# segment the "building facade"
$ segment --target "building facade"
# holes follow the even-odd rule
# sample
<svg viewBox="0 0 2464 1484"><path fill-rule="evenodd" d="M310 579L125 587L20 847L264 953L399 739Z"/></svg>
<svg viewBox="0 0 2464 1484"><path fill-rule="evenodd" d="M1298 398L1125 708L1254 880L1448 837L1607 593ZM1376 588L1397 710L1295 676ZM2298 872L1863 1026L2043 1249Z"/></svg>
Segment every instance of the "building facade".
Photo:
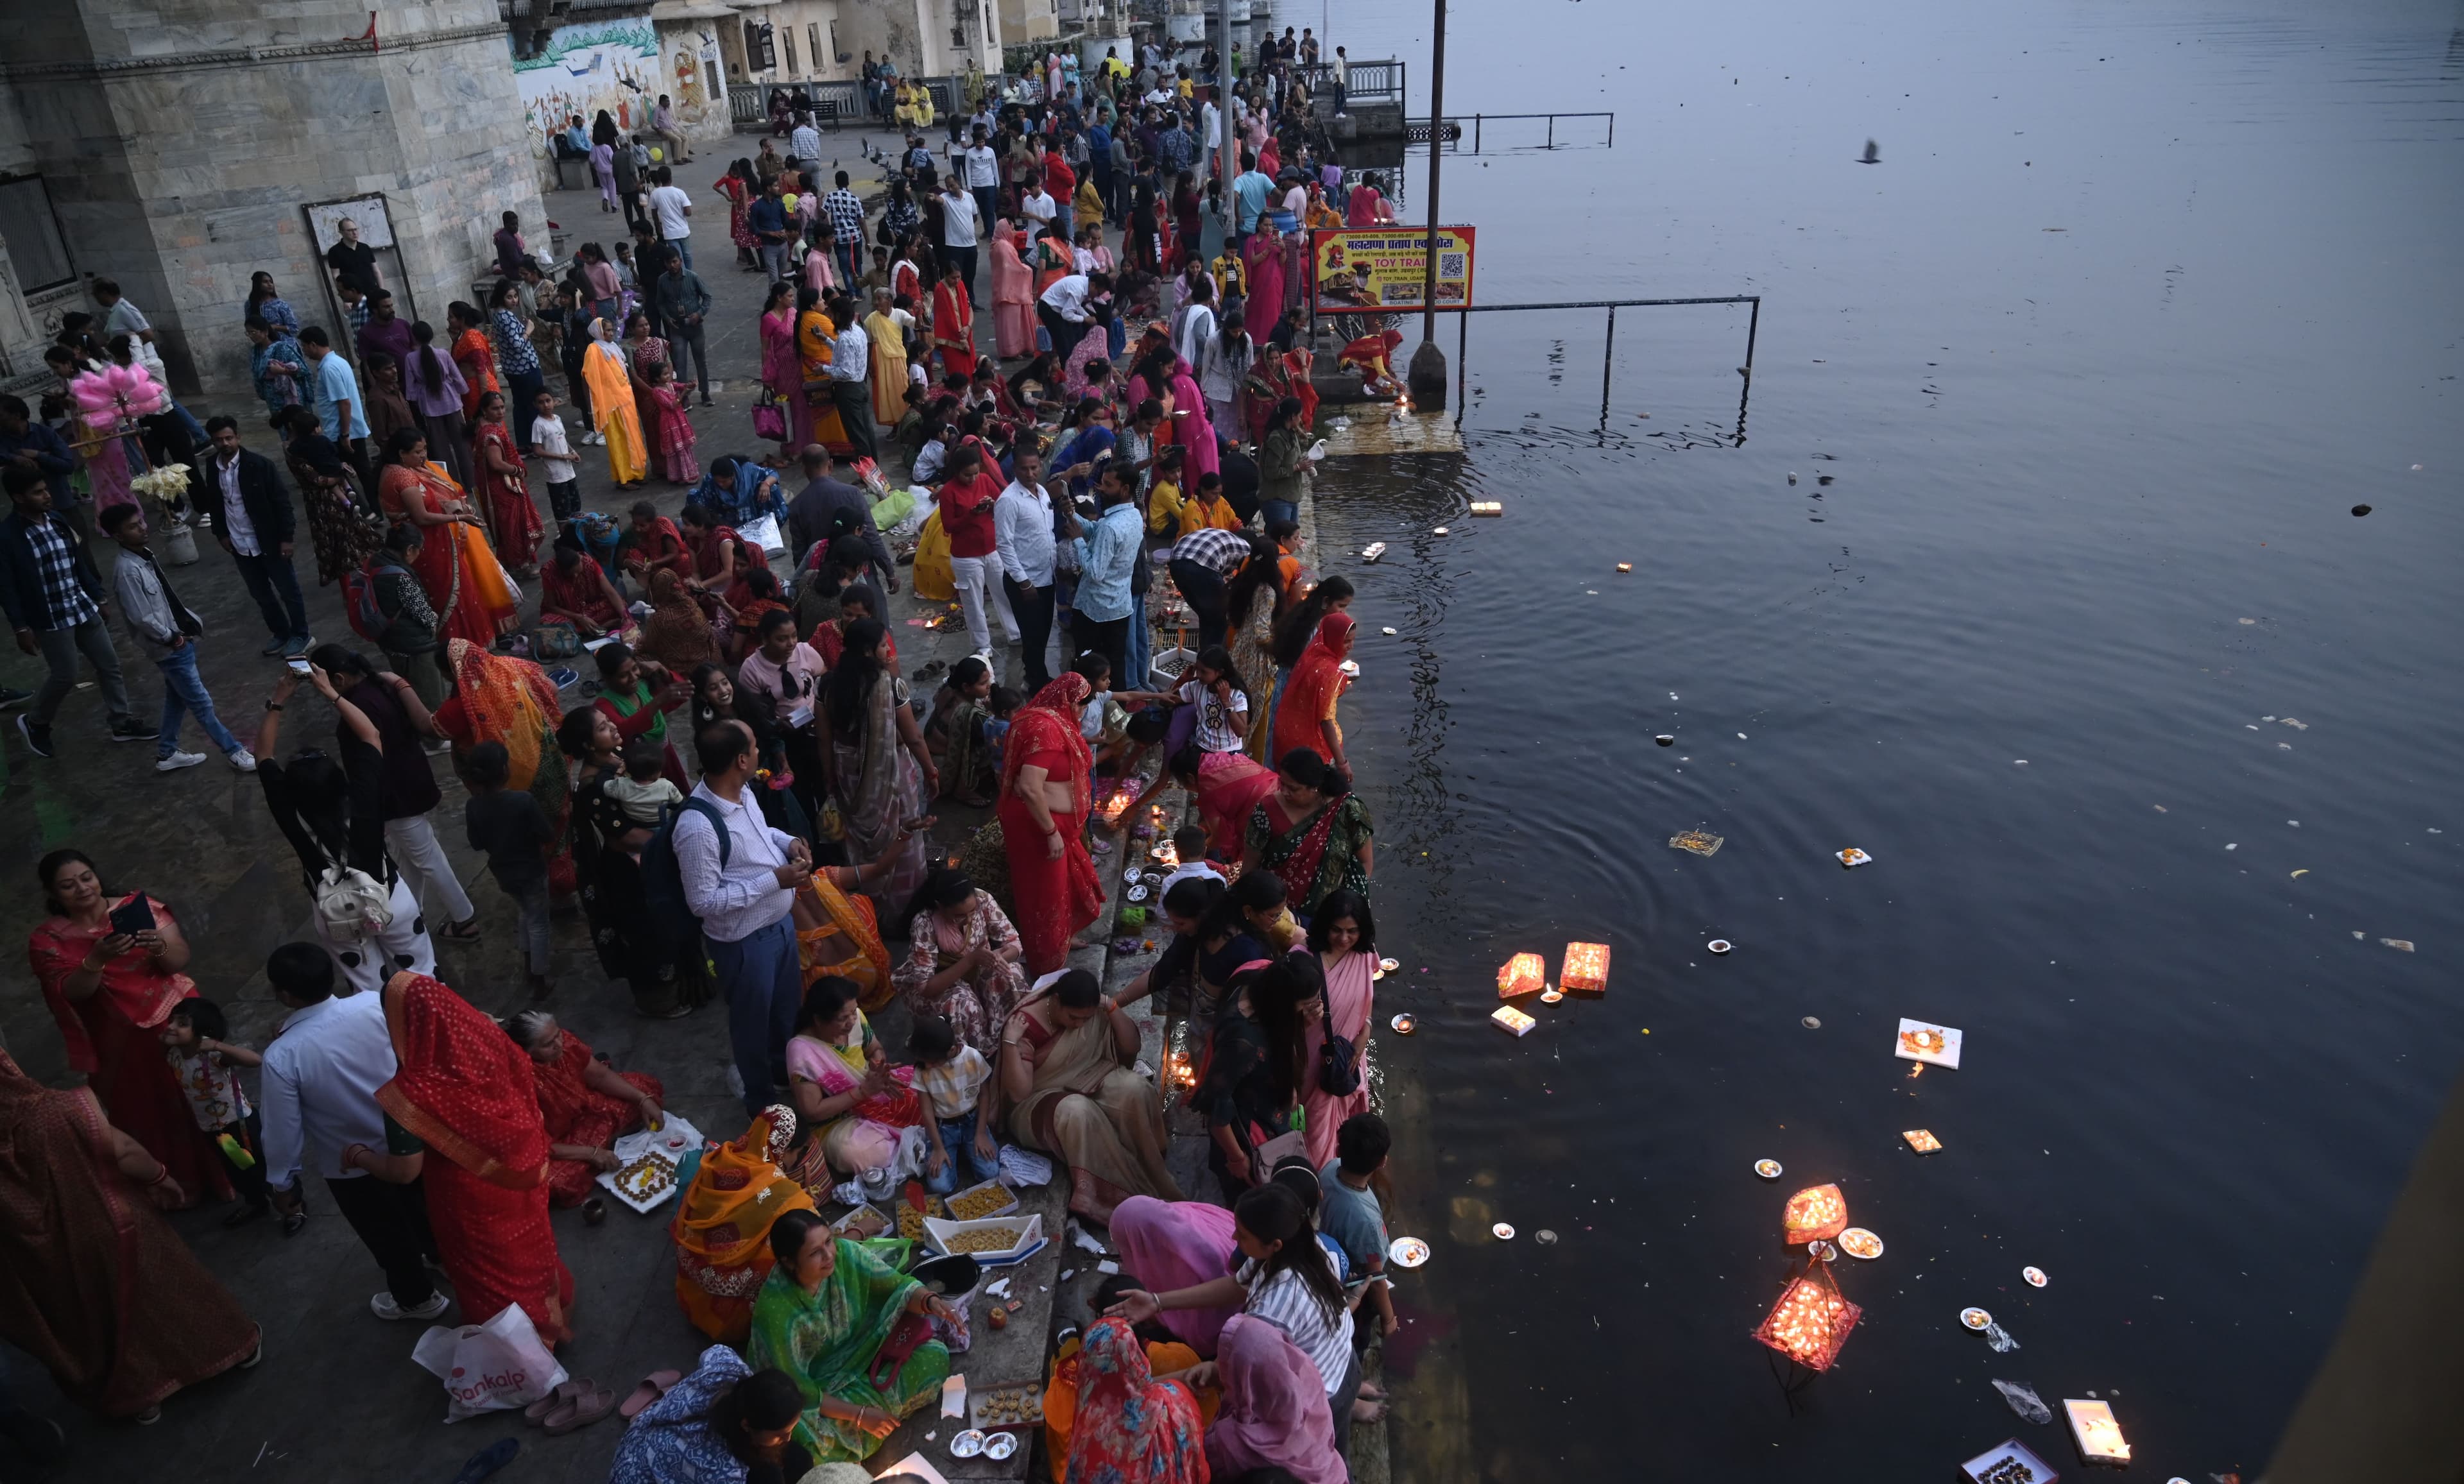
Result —
<svg viewBox="0 0 2464 1484"><path fill-rule="evenodd" d="M728 0L739 17L734 25L721 24L720 47L729 84L757 89L859 80L866 56L891 59L905 76L938 76L962 73L970 59L989 74L999 70L1003 15L996 0Z"/></svg>
<svg viewBox="0 0 2464 1484"><path fill-rule="evenodd" d="M343 215L357 222L407 316L442 323L448 302L472 295L503 211L516 210L532 244L548 242L534 145L526 139L499 0L388 0L372 14L367 0L155 0L142 11L92 0L11 7L11 45L0 57L0 382L31 386L43 380L40 352L66 312L92 308L90 281L108 276L150 317L177 390L245 394L250 385L241 311L253 272L267 271L305 322L338 323L322 255Z"/></svg>

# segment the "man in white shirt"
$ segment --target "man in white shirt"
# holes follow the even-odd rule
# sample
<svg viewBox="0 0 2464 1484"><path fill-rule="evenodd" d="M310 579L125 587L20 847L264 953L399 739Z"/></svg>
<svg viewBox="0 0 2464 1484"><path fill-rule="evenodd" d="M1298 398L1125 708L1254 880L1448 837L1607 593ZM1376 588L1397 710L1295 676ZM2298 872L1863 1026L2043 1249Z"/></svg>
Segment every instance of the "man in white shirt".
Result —
<svg viewBox="0 0 2464 1484"><path fill-rule="evenodd" d="M344 1152L360 1146L382 1155L388 1146L385 1117L374 1096L378 1087L394 1077L398 1065L379 993L333 997L334 964L324 949L312 943L289 943L274 950L265 969L275 997L290 1012L263 1056L260 1102L266 1179L288 1235L306 1220L298 1184L310 1146L335 1205L385 1273L388 1287L371 1298L370 1308L382 1319L432 1319L446 1308L449 1298L435 1289L424 1263L438 1257L418 1180L401 1186L373 1178L362 1165L344 1163Z"/></svg>
<svg viewBox="0 0 2464 1484"><path fill-rule="evenodd" d="M1217 177L1218 157L1221 139L1221 112L1210 97L1200 107L1200 141L1202 148L1202 167L1199 176L1199 187L1203 192L1203 183Z"/></svg>
<svg viewBox="0 0 2464 1484"><path fill-rule="evenodd" d="M822 147L821 136L808 115L800 115L796 125L790 135L790 165L801 170L810 169L819 163Z"/></svg>
<svg viewBox="0 0 2464 1484"><path fill-rule="evenodd" d="M1058 214L1058 206L1039 178L1032 182L1030 191L1021 198L1020 213L1029 221L1030 240L1039 240Z"/></svg>
<svg viewBox="0 0 2464 1484"><path fill-rule="evenodd" d="M686 269L692 269L691 228L692 204L687 193L673 185L671 169L663 166L653 172L654 186L649 196L649 203L662 240L677 251Z"/></svg>
<svg viewBox="0 0 2464 1484"><path fill-rule="evenodd" d="M876 457L870 385L869 378L869 338L858 319L853 300L841 296L830 300L826 308L832 322L841 327L832 341L834 355L826 367L832 400L840 414L844 431L859 458Z"/></svg>
<svg viewBox="0 0 2464 1484"><path fill-rule="evenodd" d="M972 142L963 155L966 186L976 203L979 219L984 222L996 220L998 215L999 156L989 145L990 128L982 122L973 128Z"/></svg>
<svg viewBox="0 0 2464 1484"><path fill-rule="evenodd" d="M994 218L979 209L979 197L961 186L956 174L944 181L939 196L945 230L945 261L959 267L962 279L968 286L971 309L979 303L974 285L978 255L977 243L981 232ZM990 196L994 193L989 188L980 194Z"/></svg>
<svg viewBox="0 0 2464 1484"><path fill-rule="evenodd" d="M685 904L699 922L717 981L728 994L731 1041L747 1114L756 1114L787 1094L783 1057L802 1000L803 981L792 910L795 896L813 875L809 846L802 839L768 826L745 786L757 764L756 739L744 724L730 720L705 726L693 741L704 778L686 800L671 836Z"/></svg>
<svg viewBox="0 0 2464 1484"><path fill-rule="evenodd" d="M1206 363L1206 352L1217 333L1217 319L1212 303L1213 286L1211 278L1201 272L1186 281L1183 286L1186 297L1174 321L1175 349L1192 368L1200 368Z"/></svg>
<svg viewBox="0 0 2464 1484"><path fill-rule="evenodd" d="M997 498L994 511L996 551L1001 569L1003 591L1017 622L1028 693L1039 691L1052 680L1046 653L1050 639L1055 599L1055 542L1050 493L1041 483L1043 457L1023 445L1014 457L1015 476Z"/></svg>
<svg viewBox="0 0 2464 1484"><path fill-rule="evenodd" d="M1038 299L1038 316L1050 335L1054 349L1062 362L1066 364L1080 340L1094 326L1087 304L1091 295L1109 294L1112 286L1109 275L1101 272L1089 273L1072 273L1056 280Z"/></svg>

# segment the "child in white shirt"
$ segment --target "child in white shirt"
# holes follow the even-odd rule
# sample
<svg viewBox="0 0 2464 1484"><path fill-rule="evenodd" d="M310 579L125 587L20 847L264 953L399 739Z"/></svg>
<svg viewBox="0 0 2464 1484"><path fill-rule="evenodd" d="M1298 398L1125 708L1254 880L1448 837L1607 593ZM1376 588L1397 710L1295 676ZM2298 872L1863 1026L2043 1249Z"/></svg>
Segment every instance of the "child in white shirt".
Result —
<svg viewBox="0 0 2464 1484"><path fill-rule="evenodd" d="M948 1152L945 1162L939 1153L928 1154L925 1186L934 1194L947 1194L958 1188L961 1167L970 1171L970 1185L995 1178L1000 1173L995 1129L982 1116L981 1096L992 1076L992 1067L979 1050L959 1042L947 1016L929 1015L916 1017L910 1031L909 1048L918 1066L914 1086L929 1099L932 1114L939 1124L941 1147Z"/></svg>

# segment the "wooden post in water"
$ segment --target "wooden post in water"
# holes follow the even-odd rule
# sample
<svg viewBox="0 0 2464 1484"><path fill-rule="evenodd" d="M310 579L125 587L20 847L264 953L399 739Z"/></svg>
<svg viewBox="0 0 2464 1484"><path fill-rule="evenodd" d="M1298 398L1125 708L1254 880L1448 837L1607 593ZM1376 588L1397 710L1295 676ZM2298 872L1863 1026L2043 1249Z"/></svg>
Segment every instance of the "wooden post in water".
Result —
<svg viewBox="0 0 2464 1484"><path fill-rule="evenodd" d="M1443 409L1447 393L1447 369L1443 353L1435 341L1437 275L1442 148L1442 97L1447 0L1435 0L1435 29L1432 62L1431 159L1427 209L1427 231L1424 239L1423 339L1412 357L1406 379L1415 408L1422 410Z"/></svg>

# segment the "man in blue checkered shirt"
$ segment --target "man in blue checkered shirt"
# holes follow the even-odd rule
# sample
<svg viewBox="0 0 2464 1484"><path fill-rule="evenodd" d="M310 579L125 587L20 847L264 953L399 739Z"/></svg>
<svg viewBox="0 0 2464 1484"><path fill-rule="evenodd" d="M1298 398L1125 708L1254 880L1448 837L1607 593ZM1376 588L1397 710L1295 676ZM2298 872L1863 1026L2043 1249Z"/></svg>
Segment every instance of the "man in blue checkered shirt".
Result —
<svg viewBox="0 0 2464 1484"><path fill-rule="evenodd" d="M864 251L865 213L861 201L850 188L848 172L842 170L835 173L835 188L823 197L821 209L828 218L836 236L834 255L841 283L851 284L860 276L857 255Z"/></svg>
<svg viewBox="0 0 2464 1484"><path fill-rule="evenodd" d="M52 513L53 491L39 470L12 464L0 473L12 509L0 522L0 608L5 608L22 652L43 657L50 672L30 711L18 718L18 727L29 747L39 756L53 756L52 723L63 699L76 687L77 656L81 652L93 666L111 718L109 735L117 742L155 738L157 730L134 717L120 663L103 620L104 590L80 534Z"/></svg>

